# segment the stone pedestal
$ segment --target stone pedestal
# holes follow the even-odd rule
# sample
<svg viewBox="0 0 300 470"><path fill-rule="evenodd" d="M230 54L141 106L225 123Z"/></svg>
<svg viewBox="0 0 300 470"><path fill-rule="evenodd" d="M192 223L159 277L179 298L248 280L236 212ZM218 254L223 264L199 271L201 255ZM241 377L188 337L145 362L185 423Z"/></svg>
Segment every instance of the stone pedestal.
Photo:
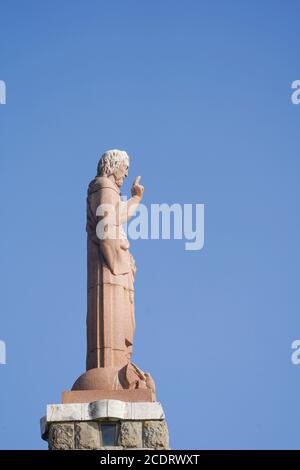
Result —
<svg viewBox="0 0 300 470"><path fill-rule="evenodd" d="M169 441L168 430L161 404L157 402L127 402L108 399L110 400L100 400L89 403L47 405L47 415L41 419L41 437L48 442L50 450L71 450L76 449L94 450L98 449L109 450L160 449L169 449Z"/></svg>

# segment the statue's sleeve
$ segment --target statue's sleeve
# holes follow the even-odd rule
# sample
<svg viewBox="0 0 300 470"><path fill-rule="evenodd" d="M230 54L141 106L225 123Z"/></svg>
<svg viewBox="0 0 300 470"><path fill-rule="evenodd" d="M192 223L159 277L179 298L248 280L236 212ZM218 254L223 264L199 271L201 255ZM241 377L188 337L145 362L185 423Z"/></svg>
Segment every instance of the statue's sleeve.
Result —
<svg viewBox="0 0 300 470"><path fill-rule="evenodd" d="M101 240L99 244L101 253L107 266L114 275L128 274L131 268L130 261L130 257L128 249L124 249L124 243L121 243L120 236L120 227L118 222L119 218L119 212L120 196L116 191L110 188L102 188L99 192L99 204L111 206L113 207L115 216L113 220L109 218L107 219L114 223L113 232L115 231L116 237L114 240L109 238ZM97 222L101 220L101 218L97 216ZM109 231L112 227L108 227Z"/></svg>

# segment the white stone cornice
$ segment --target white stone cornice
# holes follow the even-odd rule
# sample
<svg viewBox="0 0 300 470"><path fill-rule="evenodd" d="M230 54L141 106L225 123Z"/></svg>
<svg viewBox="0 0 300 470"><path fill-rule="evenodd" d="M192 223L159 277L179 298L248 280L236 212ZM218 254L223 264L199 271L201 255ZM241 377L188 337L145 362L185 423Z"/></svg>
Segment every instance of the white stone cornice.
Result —
<svg viewBox="0 0 300 470"><path fill-rule="evenodd" d="M69 422L99 420L163 420L165 417L161 404L158 402L127 402L116 400L106 399L89 403L63 404L53 404L47 405L47 414L40 421L42 437L46 435L48 430L49 424L55 422Z"/></svg>

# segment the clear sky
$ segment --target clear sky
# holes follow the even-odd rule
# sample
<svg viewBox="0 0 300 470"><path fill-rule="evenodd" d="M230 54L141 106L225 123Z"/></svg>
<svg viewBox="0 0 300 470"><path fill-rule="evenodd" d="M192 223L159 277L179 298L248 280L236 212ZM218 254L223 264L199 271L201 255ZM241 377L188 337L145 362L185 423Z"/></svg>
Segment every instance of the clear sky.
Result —
<svg viewBox="0 0 300 470"><path fill-rule="evenodd" d="M123 148L133 157L129 177L124 189L127 193L135 176L140 174L145 188L144 203L205 203L205 244L202 251L185 252L183 240L138 240L131 244L137 264L135 362L154 376L169 426L172 449L300 448L299 407L300 366L291 365L291 341L300 338L299 306L299 233L299 141L300 107L291 103L291 82L299 78L299 1L109 0L45 0L0 0L0 79L7 83L7 105L0 105L0 256L0 337L7 345L7 365L0 365L0 449L46 449L39 436L39 419L45 412L46 403L59 403L61 391L69 389L85 367L86 265L85 199L88 182L94 177L99 156L108 148Z"/></svg>

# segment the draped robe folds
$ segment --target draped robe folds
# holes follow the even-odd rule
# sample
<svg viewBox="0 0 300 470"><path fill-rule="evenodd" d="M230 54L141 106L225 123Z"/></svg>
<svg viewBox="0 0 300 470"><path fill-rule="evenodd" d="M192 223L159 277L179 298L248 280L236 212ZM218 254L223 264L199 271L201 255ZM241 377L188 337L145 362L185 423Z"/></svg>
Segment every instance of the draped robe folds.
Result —
<svg viewBox="0 0 300 470"><path fill-rule="evenodd" d="M87 351L86 370L102 367L116 367L121 368L130 362L135 324L134 313L134 286L133 288L135 266L132 256L129 251L129 243L122 227L119 223L118 215L119 207L128 205L121 201L119 187L107 177L101 176L95 178L89 185L87 200L87 250L88 254L87 281ZM115 208L115 218L113 222L116 230L116 239L99 239L96 233L97 225L101 219L96 213L99 206L109 204Z"/></svg>

